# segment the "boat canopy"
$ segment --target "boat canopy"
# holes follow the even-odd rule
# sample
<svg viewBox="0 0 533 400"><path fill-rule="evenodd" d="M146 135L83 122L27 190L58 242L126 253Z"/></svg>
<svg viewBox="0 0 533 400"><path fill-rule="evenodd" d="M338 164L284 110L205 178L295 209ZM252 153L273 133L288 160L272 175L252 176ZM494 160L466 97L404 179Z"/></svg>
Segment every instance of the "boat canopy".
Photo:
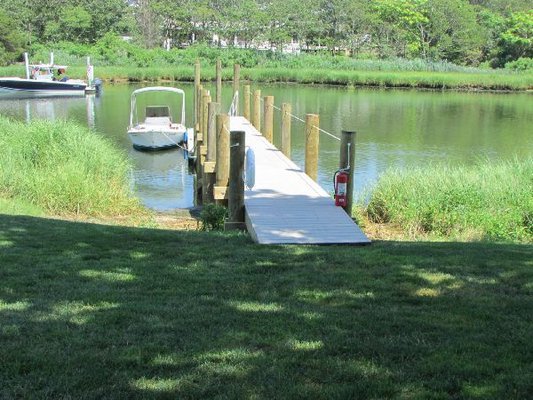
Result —
<svg viewBox="0 0 533 400"><path fill-rule="evenodd" d="M182 106L181 119L180 123L184 125L185 123L185 92L181 89L170 87L164 87L158 86L156 87L147 87L136 90L132 92L131 98L130 121L130 126L133 126L133 116L136 111L136 97L140 94L150 92L168 92L177 94L182 96Z"/></svg>

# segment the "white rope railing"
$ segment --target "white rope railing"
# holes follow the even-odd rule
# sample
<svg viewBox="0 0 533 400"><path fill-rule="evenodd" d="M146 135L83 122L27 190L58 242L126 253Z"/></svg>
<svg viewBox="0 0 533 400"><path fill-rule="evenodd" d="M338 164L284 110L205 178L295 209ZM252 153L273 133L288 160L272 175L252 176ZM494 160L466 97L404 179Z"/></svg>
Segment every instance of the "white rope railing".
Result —
<svg viewBox="0 0 533 400"><path fill-rule="evenodd" d="M320 133L321 132L329 136L338 141L342 141L340 140L342 139L333 134L323 129L318 126L311 126L318 129ZM307 122L303 119L291 113L288 113L290 117L295 119L300 122L305 123ZM277 110L281 112L283 110L280 108L273 104L272 107ZM264 103L264 99L260 97L260 101Z"/></svg>

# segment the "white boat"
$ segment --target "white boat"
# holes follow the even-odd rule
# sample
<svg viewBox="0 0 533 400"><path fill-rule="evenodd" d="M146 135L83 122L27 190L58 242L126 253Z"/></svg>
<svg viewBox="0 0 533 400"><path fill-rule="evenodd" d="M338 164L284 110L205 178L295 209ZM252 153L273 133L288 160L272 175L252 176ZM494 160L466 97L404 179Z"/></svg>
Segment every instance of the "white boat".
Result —
<svg viewBox="0 0 533 400"><path fill-rule="evenodd" d="M11 97L35 97L58 96L82 96L88 93L96 91L95 83L100 84L93 76L93 69L88 60L87 71L89 82L77 79L69 79L66 75L67 66L54 64L52 52L49 64L30 64L26 52L25 55L26 78L14 77L0 77L0 95Z"/></svg>
<svg viewBox="0 0 533 400"><path fill-rule="evenodd" d="M183 90L170 87L146 87L134 91L131 96L130 120L128 130L128 135L135 149L140 150L159 150L179 147L187 151L188 155L192 157L194 144L194 132L192 128L187 129L185 125L185 94ZM177 101L181 98L181 117L179 122L173 122L172 117L171 108L167 105L152 105L146 106L143 121L139 123L137 101L137 97L141 94L150 93L171 93L176 95Z"/></svg>

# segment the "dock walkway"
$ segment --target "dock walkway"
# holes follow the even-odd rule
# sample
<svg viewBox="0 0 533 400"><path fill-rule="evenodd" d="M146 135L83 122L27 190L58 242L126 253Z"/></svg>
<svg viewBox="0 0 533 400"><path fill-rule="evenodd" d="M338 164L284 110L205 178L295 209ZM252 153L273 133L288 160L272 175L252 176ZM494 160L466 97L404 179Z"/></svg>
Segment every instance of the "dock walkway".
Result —
<svg viewBox="0 0 533 400"><path fill-rule="evenodd" d="M253 149L255 157L255 186L251 189L245 189L245 220L248 231L255 241L262 244L367 244L371 242L341 207L335 207L332 197L293 162L259 133L245 117L231 117L231 131L246 131L245 144Z"/></svg>

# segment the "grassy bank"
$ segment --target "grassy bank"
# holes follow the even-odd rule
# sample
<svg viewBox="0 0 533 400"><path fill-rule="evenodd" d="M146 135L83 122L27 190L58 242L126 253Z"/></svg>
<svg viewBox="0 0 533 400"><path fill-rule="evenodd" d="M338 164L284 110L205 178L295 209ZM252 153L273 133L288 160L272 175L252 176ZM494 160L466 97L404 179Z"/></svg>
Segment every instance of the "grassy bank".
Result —
<svg viewBox="0 0 533 400"><path fill-rule="evenodd" d="M437 399L524 399L533 391L530 335L533 328L531 246L517 244L377 242L368 247L334 246L257 246L244 236L129 228L0 215L0 394L0 398L96 398L131 399L169 398L340 399L352 398Z"/></svg>
<svg viewBox="0 0 533 400"><path fill-rule="evenodd" d="M111 143L87 129L74 123L57 121L53 122L37 120L27 124L0 117L0 146L2 153L0 160L0 198L4 199L1 205L8 210L23 212L29 207L34 207L50 215L64 215L81 214L90 216L117 215L142 212L137 200L131 194L128 176L130 167L127 159Z"/></svg>
<svg viewBox="0 0 533 400"><path fill-rule="evenodd" d="M363 86L393 88L445 89L472 90L492 90L521 91L533 89L533 73L465 72L452 72L361 70L324 69L272 67L241 68L241 79L259 83L264 82L290 82L304 84L326 84L352 87ZM178 66L143 67L110 66L95 67L96 76L106 81L154 82L162 80L179 81L192 81L194 77L194 68L190 65L180 65ZM12 75L23 76L24 72L22 66L0 68L0 75L5 76ZM202 69L202 80L215 80L215 67L205 65ZM83 78L85 74L85 67L73 67L68 70L71 77ZM232 79L233 70L226 67L223 71L223 79L227 81Z"/></svg>
<svg viewBox="0 0 533 400"><path fill-rule="evenodd" d="M428 168L390 171L381 176L376 185L372 190L370 201L366 208L366 213L371 221L397 224L410 233L435 234L441 236L479 239L486 238L533 242L533 158L523 161L498 162L484 161L472 167L435 165Z"/></svg>

